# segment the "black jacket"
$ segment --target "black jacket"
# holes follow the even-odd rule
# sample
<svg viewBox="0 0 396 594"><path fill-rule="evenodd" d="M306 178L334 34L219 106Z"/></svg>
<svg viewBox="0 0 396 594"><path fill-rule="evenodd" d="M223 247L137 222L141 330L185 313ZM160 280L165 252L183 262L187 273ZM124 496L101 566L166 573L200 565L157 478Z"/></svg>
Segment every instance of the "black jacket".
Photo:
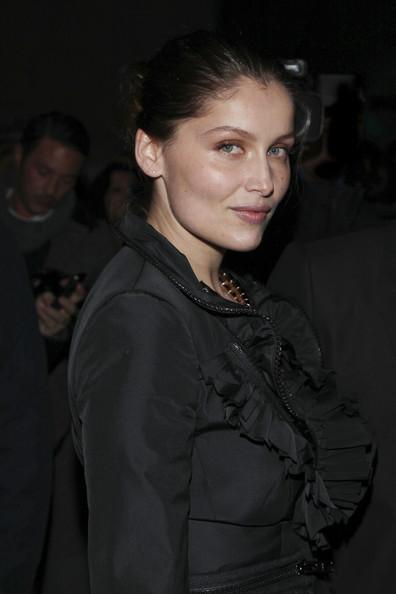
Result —
<svg viewBox="0 0 396 594"><path fill-rule="evenodd" d="M336 565L335 590L338 594L348 594L353 591L365 594L377 594L394 591L394 570L396 562L396 479L395 466L396 448L395 431L396 409L396 313L396 222L381 227L364 230L331 239L304 244L293 244L286 250L270 280L272 287L296 301L305 309L318 331L326 363L336 370L340 394L350 394L357 399L362 412L374 430L378 451L378 460L370 499L365 515L357 516L346 544L338 552Z"/></svg>
<svg viewBox="0 0 396 594"><path fill-rule="evenodd" d="M24 263L11 236L1 224L0 233L0 269L1 281L0 304L0 594L30 594L32 589L43 546L49 505L51 482L51 448L49 430L50 419L45 354L38 327L30 285Z"/></svg>
<svg viewBox="0 0 396 594"><path fill-rule="evenodd" d="M323 530L330 524L346 520L363 494L370 470L369 436L352 406L336 399L332 374L321 369L318 345L303 315L285 301L273 298L261 285L250 284L246 287L252 307L227 302L197 280L184 256L142 220L130 217L121 229L126 245L108 266L87 299L75 331L70 360L70 386L72 411L77 450L85 466L89 511L89 554L92 593L183 594L201 583L220 584L224 572L284 558L312 559L312 550L326 546Z"/></svg>

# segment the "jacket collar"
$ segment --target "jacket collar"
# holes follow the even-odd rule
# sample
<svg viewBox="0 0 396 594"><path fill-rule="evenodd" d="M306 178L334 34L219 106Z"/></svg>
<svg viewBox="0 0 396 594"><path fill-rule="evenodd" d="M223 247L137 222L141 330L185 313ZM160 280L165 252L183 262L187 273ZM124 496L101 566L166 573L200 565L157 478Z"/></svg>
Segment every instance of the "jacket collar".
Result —
<svg viewBox="0 0 396 594"><path fill-rule="evenodd" d="M125 244L137 251L150 261L167 273L167 276L171 276L176 278L180 281L188 284L190 288L195 287L200 284L184 254L177 250L163 235L158 232L148 223L143 219L135 215L128 213L119 224L117 228L117 233Z"/></svg>
<svg viewBox="0 0 396 594"><path fill-rule="evenodd" d="M226 313L249 313L253 313L254 309L225 300L214 292L196 277L185 255L178 250L162 235L143 219L131 213L127 214L118 225L117 232L122 242L136 251L143 257L159 269L181 290L189 297L202 306ZM249 294L249 298L254 297Z"/></svg>

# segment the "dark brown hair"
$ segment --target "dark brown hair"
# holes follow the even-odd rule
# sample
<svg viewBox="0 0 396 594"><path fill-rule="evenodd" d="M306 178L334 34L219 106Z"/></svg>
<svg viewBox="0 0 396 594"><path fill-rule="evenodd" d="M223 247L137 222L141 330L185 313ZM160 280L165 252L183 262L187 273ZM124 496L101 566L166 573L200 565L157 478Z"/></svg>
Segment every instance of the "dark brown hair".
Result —
<svg viewBox="0 0 396 594"><path fill-rule="evenodd" d="M72 148L85 156L89 154L90 142L88 133L82 123L72 116L56 111L40 114L29 121L22 132L20 140L23 150L23 158L33 151L39 142L45 137L50 138Z"/></svg>

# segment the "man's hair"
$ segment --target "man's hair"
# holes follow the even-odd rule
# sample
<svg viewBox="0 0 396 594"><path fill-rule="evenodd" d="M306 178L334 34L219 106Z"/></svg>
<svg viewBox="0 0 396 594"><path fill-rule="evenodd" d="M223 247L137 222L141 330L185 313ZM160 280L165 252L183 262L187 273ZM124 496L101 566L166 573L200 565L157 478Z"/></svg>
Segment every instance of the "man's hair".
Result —
<svg viewBox="0 0 396 594"><path fill-rule="evenodd" d="M78 120L72 116L56 111L45 113L36 116L29 121L22 132L20 140L23 150L23 156L25 157L34 150L38 143L44 138L49 138L59 142L76 150L85 156L89 153L90 144L89 135L83 124Z"/></svg>

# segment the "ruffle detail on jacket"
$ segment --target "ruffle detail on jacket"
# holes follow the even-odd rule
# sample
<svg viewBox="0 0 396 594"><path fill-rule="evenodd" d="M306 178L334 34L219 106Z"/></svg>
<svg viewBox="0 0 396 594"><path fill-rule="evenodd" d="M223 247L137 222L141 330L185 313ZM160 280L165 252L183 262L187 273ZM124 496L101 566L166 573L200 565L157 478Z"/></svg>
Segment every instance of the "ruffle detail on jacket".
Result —
<svg viewBox="0 0 396 594"><path fill-rule="evenodd" d="M304 367L298 359L292 345L285 339L278 337L269 323L264 320L251 319L251 326L245 319L245 325L237 341L230 343L226 350L204 366L204 375L224 404L226 422L239 430L240 434L275 451L285 465L286 473L304 484L295 506L293 521L296 530L301 537L310 541L313 548L324 548L328 546L324 531L329 526L347 521L364 495L370 481L374 450L371 446L371 436L353 404L342 400L337 396L333 374L319 368L314 360L310 366L307 356ZM275 372L281 382L300 421L295 421L286 410L278 393L274 379Z"/></svg>

